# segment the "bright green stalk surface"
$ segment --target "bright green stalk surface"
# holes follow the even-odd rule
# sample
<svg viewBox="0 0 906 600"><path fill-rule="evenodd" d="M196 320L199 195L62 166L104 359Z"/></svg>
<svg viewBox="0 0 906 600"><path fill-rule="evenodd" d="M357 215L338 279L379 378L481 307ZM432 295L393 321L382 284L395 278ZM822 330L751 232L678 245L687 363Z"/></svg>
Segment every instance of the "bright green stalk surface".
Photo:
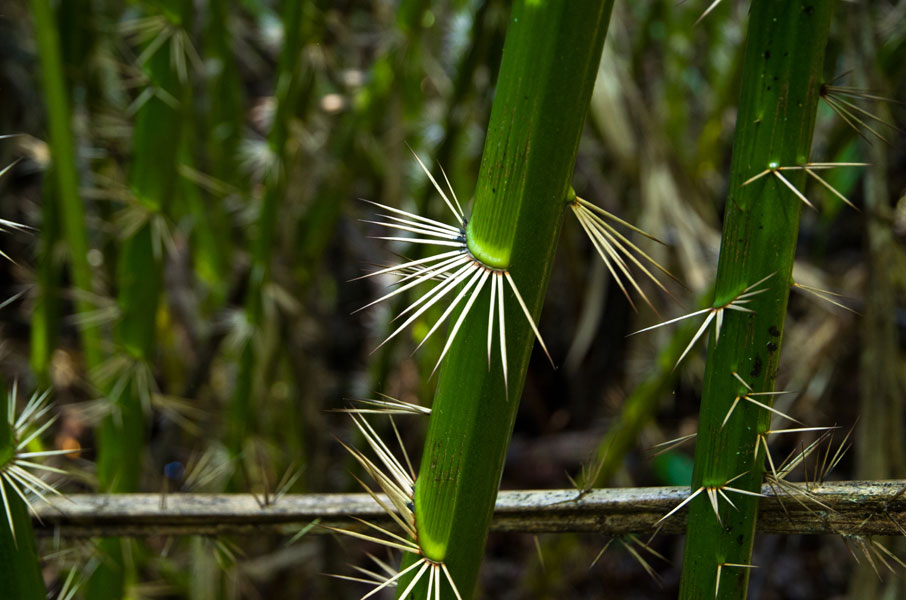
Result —
<svg viewBox="0 0 906 600"><path fill-rule="evenodd" d="M5 493L15 528L15 538L10 529L4 507L0 504L0 597L27 600L44 600L46 595L29 514L25 505L13 490L0 479L0 485L6 486ZM8 406L5 398L0 398L0 471L12 457L15 443L9 423Z"/></svg>
<svg viewBox="0 0 906 600"><path fill-rule="evenodd" d="M47 112L51 151L64 235L69 248L69 256L72 279L76 288L86 292L93 290L91 269L87 259L89 249L83 205L79 192L79 179L76 165L75 146L71 129L69 103L61 61L59 38L53 13L49 0L32 0L31 5L41 66L40 72ZM99 364L102 358L99 331L95 328L88 327L81 330L81 334L86 366L91 369ZM94 310L87 300L81 299L76 301L76 309L80 314Z"/></svg>
<svg viewBox="0 0 906 600"><path fill-rule="evenodd" d="M537 318L541 310L579 142L613 3L520 1L513 7L468 233L471 249L486 248L499 260L504 257L530 311ZM500 361L495 357L489 370L486 347L489 291L485 290L453 344L441 370L415 494L415 507L419 542L426 557L446 562L464 598L472 597L534 336L514 298L507 293L507 348L509 356L509 398L505 391ZM442 597L453 597L447 587Z"/></svg>
<svg viewBox="0 0 906 600"><path fill-rule="evenodd" d="M755 314L727 311L718 345L711 334L696 449L692 491L702 486L719 486L739 475L730 486L752 491L761 489L765 452L753 453L758 434L770 428L769 412L741 400L724 427L720 427L736 396L746 390L731 374L736 371L756 392L773 391L776 374L802 203L782 182L770 174L748 185L742 183L776 163L782 167L808 163L831 11L831 1L756 0L752 3L724 227L715 291L715 308L725 304L749 286L774 273L762 286L769 289L747 305ZM720 499L720 525L704 492L690 503L681 592L683 599L714 598L718 564L750 564L758 498L728 492L738 511ZM749 569L725 566L720 579L719 598L745 598ZM800 187L805 174L786 171L783 175Z"/></svg>
<svg viewBox="0 0 906 600"><path fill-rule="evenodd" d="M564 165L569 164L565 177L568 183L575 157L575 147L565 156L550 148L552 143L561 143L570 133L563 123L580 115L579 130L584 122L588 101L579 91L593 87L594 77L581 72L591 61L596 67L600 59L600 49L590 58L585 54L599 39L584 34L599 34L602 45L612 4L608 1L594 7L580 2L577 6L556 7L545 1L517 3L510 21L491 119L489 125L472 215L468 228L469 249L475 257L491 267L504 268L510 266L517 228L512 225L518 222L522 226L521 211L528 210L526 221L534 224L541 221L524 198L538 198L551 184L563 178ZM585 15L578 20L588 19L592 13L605 13L604 23L591 22L596 29L588 30L589 24L583 23L582 31L554 31L558 23L570 28L569 19L577 12ZM566 197L565 189L556 191L558 201ZM541 179L545 186L537 191L533 186ZM573 34L573 41L567 44L562 38ZM536 155L544 158L533 161ZM520 18L529 20L520 24Z"/></svg>

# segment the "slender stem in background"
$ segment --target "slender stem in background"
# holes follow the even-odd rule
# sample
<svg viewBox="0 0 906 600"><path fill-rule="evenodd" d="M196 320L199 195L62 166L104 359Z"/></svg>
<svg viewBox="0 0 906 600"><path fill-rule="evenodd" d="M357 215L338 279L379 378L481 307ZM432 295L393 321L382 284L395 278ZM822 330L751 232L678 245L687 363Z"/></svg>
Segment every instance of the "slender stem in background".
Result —
<svg viewBox="0 0 906 600"><path fill-rule="evenodd" d="M731 480L733 488L753 493L761 488L765 456L761 449L753 455L759 433L769 430L771 413L749 402L742 402L723 424L735 398L747 392L736 373L756 392L772 392L776 375L802 202L781 182L770 176L746 186L743 182L773 165L802 165L808 163L832 3L828 0L815 1L757 0L752 2L722 242L715 288L715 307L723 306L749 286L767 276L766 292L752 297L746 307L753 312L727 311L718 340L711 335L697 437L692 490L703 490L690 504L680 597L685 599L713 597L718 592L717 577L720 572L719 598L745 598L750 568L720 569L721 565L750 565L758 498L740 493L732 494L733 508L716 494ZM789 180L801 188L805 175L799 172ZM764 404L770 405L770 396L763 396Z"/></svg>
<svg viewBox="0 0 906 600"><path fill-rule="evenodd" d="M247 436L257 372L263 366L257 348L260 330L265 317L264 292L270 277L272 256L276 242L275 236L280 204L285 195L288 163L288 143L290 122L295 112L301 82L302 52L305 41L303 34L304 3L286 0L283 9L284 43L276 75L275 112L268 141L269 157L269 170L266 175L263 199L258 218L258 232L253 245L250 277L246 296L245 317L251 335L242 348L236 387L229 406L228 419L228 442L232 452L240 452Z"/></svg>
<svg viewBox="0 0 906 600"><path fill-rule="evenodd" d="M75 148L70 121L69 100L66 92L61 61L60 43L53 11L48 0L32 0L31 5L38 50L41 61L41 76L46 106L53 166L51 171L56 180L51 188L58 194L64 235L69 247L70 268L75 287L84 292L92 292L92 273L88 261L88 242L82 201L79 194L79 179L76 165ZM43 599L46 593L26 506L5 481L0 481L16 534L8 527L0 525L0 576L5 594L24 599ZM46 373L51 341L52 287L43 287L40 308L39 328L34 338L40 342L33 357L41 373ZM6 402L0 402L0 462L11 462L16 441L13 437ZM101 359L100 337L97 329L83 328L81 334L85 363L89 370L99 364ZM44 254L49 258L57 229L49 222L49 230L44 237ZM41 271L41 282L47 286L54 278L53 261L47 260ZM76 311L83 314L92 308L84 299L77 301ZM45 214L53 214L52 210L44 209Z"/></svg>
<svg viewBox="0 0 906 600"><path fill-rule="evenodd" d="M209 0L204 37L207 63L213 66L207 81L206 118L204 129L208 161L205 169L216 179L244 192L248 189L239 169L239 146L242 134L244 101L232 43L232 32L229 15L229 3L225 0ZM213 308L220 308L226 300L230 279L230 223L223 207L223 196L216 195L205 199L193 200L192 208L197 249L193 254L196 274L208 285L213 297ZM194 116L194 110L182 110L189 119ZM185 141L194 143L194 136Z"/></svg>
<svg viewBox="0 0 906 600"><path fill-rule="evenodd" d="M887 212L893 199L889 185L890 149L887 143L876 142L860 144L873 168L866 173L863 185L865 214L864 233L865 259L867 273L865 307L862 323L862 348L859 367L859 419L855 431L855 474L860 477L875 479L906 476L906 452L903 426L904 406L896 318L896 286L890 267L897 259L896 239L888 221L878 217ZM866 6L851 24L850 29L855 39L851 49L854 66L854 82L857 87L867 89L889 89L876 58L879 48L875 26L881 14L875 7ZM849 597L854 599L896 596L895 587L903 592L903 581L882 582L866 563L861 563L855 567L849 588ZM878 102L873 110L881 122L892 122L888 103ZM902 536L898 546L890 545L893 550L906 548Z"/></svg>
<svg viewBox="0 0 906 600"><path fill-rule="evenodd" d="M70 111L61 62L59 37L56 28L56 22L49 0L31 0L32 12L41 63L40 71L46 106L53 166L52 171L56 179L56 191L59 197L59 209L62 219L62 231L68 247L71 276L76 289L89 294L94 290L91 268L88 261L89 245L83 203L79 193L79 180L76 163L75 148L70 121ZM93 327L81 328L81 335L86 368L90 371L100 363L102 357L99 331ZM76 300L76 312L81 313L91 312L93 307L84 297Z"/></svg>
<svg viewBox="0 0 906 600"><path fill-rule="evenodd" d="M512 12L467 237L468 245L475 257L490 266L508 268L532 316L540 313L582 130L613 3L516 2ZM506 328L510 386L507 394L500 362L487 363L487 308L478 309L467 318L441 369L415 494L416 521L421 549L429 559L446 562L464 598L472 597L534 336L525 319L509 317ZM513 296L506 298L507 315L522 314ZM487 307L490 291L482 291L477 305ZM453 597L452 591L444 589L442 597Z"/></svg>
<svg viewBox="0 0 906 600"><path fill-rule="evenodd" d="M98 480L101 489L112 493L135 492L140 486L147 425L145 417L153 384L149 369L153 363L159 300L162 289L163 265L168 235L165 215L177 191L177 150L173 146L180 138L181 123L179 102L184 96L180 89L187 85L188 41L191 19L191 6L175 0L165 0L160 3L161 12L150 11L161 19L158 34L147 43L145 50L159 44L153 53L142 52L140 60L147 89L154 92L144 99L136 112L133 130L133 147L142 149L133 159L128 177L132 199L127 209L132 228L126 230L117 258L117 276L119 319L115 325L114 340L120 351L114 360L121 361L116 369L106 366L112 372L103 384L111 406L96 435ZM86 584L86 599L121 598L131 575L121 539L106 538L99 543L106 556Z"/></svg>
<svg viewBox="0 0 906 600"><path fill-rule="evenodd" d="M304 241L303 256L311 258L313 249L319 254L329 240L348 198L353 192L349 184L354 175L359 178L369 169L382 198L402 197L403 166L410 155L405 145L419 149L422 132L418 122L420 115L419 105L424 99L420 91L427 69L425 51L434 39L432 29L425 24L425 18L430 12L431 3L424 0L401 0L397 5L391 24L397 33L384 45L368 70L365 85L352 98L353 110L337 124L334 154L345 157L344 165L336 169L328 193L318 193L303 223L304 229L297 239ZM400 339L396 338L375 355L369 366L369 388L380 387L397 365L398 353L395 348ZM379 158L370 156L359 147L361 131L394 131L393 140ZM430 217L436 216L432 210L422 210L423 205L418 207L419 214ZM423 248L412 248L412 259L422 256ZM433 193L433 186L425 181L425 193Z"/></svg>
<svg viewBox="0 0 906 600"><path fill-rule="evenodd" d="M60 323L62 267L55 251L58 244L61 240L60 224L54 195L56 188L52 177L44 179L42 189L42 213L39 250L36 271L38 283L38 296L32 314L30 338L31 353L30 358L30 365L38 380L40 387L47 388L50 384L50 369L52 354L56 346ZM52 175L52 165L47 175Z"/></svg>

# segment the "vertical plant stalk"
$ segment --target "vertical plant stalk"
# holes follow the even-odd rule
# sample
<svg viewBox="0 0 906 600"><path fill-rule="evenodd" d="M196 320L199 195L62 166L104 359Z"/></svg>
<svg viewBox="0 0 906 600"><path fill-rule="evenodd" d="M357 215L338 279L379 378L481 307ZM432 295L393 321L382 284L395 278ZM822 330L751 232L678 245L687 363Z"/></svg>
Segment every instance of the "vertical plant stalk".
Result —
<svg viewBox="0 0 906 600"><path fill-rule="evenodd" d="M746 185L749 179L773 165L803 165L808 162L831 13L831 1L754 0L751 7L739 109L713 307L726 306L750 286L770 275L761 286L768 291L750 297L748 312L726 310L718 339L711 335L701 404L692 489L698 496L690 501L680 598L745 598L757 511L757 498L746 494L760 490L765 456L758 435L770 428L770 412L750 402L741 402L727 419L735 398L748 392L735 373L756 392L771 392L774 388L802 202L778 177L764 177ZM801 188L805 175L799 171L789 182ZM731 493L735 509L721 494ZM769 396L760 396L758 401L769 405ZM732 493L727 485L745 493Z"/></svg>
<svg viewBox="0 0 906 600"><path fill-rule="evenodd" d="M137 149L129 174L129 187L135 203L125 210L135 211L140 224L130 231L122 242L117 260L117 277L119 318L115 326L114 339L125 365L116 375L125 385L105 385L112 412L102 420L97 433L97 462L99 487L107 493L123 493L139 490L146 433L145 412L151 384L150 376L146 377L154 358L155 336L159 298L161 293L165 231L164 216L171 199L177 192L177 152L172 145L180 139L181 120L178 107L172 104L172 98L184 98L180 90L187 82L181 81L175 65L177 60L186 59L176 48L176 39L188 29L191 5L181 5L175 0L166 0L160 4L166 17L158 36L165 36L165 28L172 28L173 34L142 64L149 88L155 91L137 110L133 130L133 147ZM106 556L86 584L86 599L122 598L128 576L122 539L108 538L100 541L100 549Z"/></svg>
<svg viewBox="0 0 906 600"><path fill-rule="evenodd" d="M859 367L860 401L860 417L856 426L855 475L861 479L893 479L906 477L906 452L902 425L904 412L896 319L896 288L890 273L890 266L896 263L896 243L889 222L878 217L890 209L891 193L887 180L890 161L888 144L879 142L862 144L873 168L866 174L863 187L866 218L864 228L867 278L866 289L872 292L867 294L862 327L862 348ZM875 37L875 24L882 11L862 10L851 27L855 39L853 61L855 65L854 83L861 89L886 89L888 85L875 62L879 44ZM849 587L849 599L895 596L894 588L905 589L903 581L882 581L867 563L854 565ZM875 108L877 117L887 122L892 122L887 103L879 102ZM888 546L894 551L906 548L902 536L897 544Z"/></svg>
<svg viewBox="0 0 906 600"><path fill-rule="evenodd" d="M253 246L248 288L245 305L245 317L251 335L242 348L236 387L229 406L228 423L229 447L234 454L240 452L246 437L251 416L252 399L256 381L256 370L261 368L255 340L264 320L264 291L270 275L280 201L285 197L289 130L300 88L300 71L302 64L304 3L291 0L283 2L284 43L277 70L275 95L276 107L268 139L268 147L271 154L271 167L266 176L264 195L258 219L258 233Z"/></svg>
<svg viewBox="0 0 906 600"><path fill-rule="evenodd" d="M239 77L231 43L231 29L229 25L229 3L224 0L211 0L208 4L207 22L204 30L207 61L212 67L207 83L205 107L207 114L204 126L208 159L207 169L213 177L230 185L245 190L238 162L243 123L243 99ZM194 262L196 275L206 284L212 295L212 308L220 308L226 300L230 275L230 223L220 197L203 199L198 188L184 182L193 219ZM183 131L184 153L188 151L187 146L195 141L191 126L195 121L195 111L184 107L182 113L187 120ZM194 161L187 153L181 163L191 166Z"/></svg>
<svg viewBox="0 0 906 600"><path fill-rule="evenodd" d="M92 271L88 261L88 239L83 204L79 191L79 180L76 163L75 147L70 120L69 98L66 91L61 60L59 35L56 29L56 22L49 0L32 0L31 5L41 66L40 72L47 112L53 166L52 171L55 176L63 234L69 250L70 271L75 288L86 293L93 292ZM99 329L89 326L80 329L85 365L88 371L100 364L102 357ZM76 312L81 313L91 312L94 308L85 298L76 300Z"/></svg>
<svg viewBox="0 0 906 600"><path fill-rule="evenodd" d="M60 235L58 224L61 220L62 236L68 245L71 276L76 289L90 293L93 289L91 268L88 261L88 237L82 200L79 193L79 179L70 117L69 100L64 80L59 37L53 12L49 0L32 0L31 6L41 67L40 72L46 106L52 161L50 173L55 180L50 188L59 197L58 212L46 205L52 196L46 193L44 212L47 229L43 234L42 265L39 276L42 288L33 340L38 342L32 356L39 377L45 378L53 343L52 330L57 313L56 288L58 273L53 260L53 244ZM1 495L7 499L7 506L15 532L9 527L0 525L0 580L5 596L31 600L42 600L46 595L30 519L26 505L5 480L0 479ZM7 467L14 460L16 441L10 421L9 404L0 400L0 469ZM100 332L91 326L80 329L85 366L89 372L102 361ZM76 313L89 313L93 307L83 298L76 301Z"/></svg>
<svg viewBox="0 0 906 600"><path fill-rule="evenodd" d="M516 2L512 12L476 191L473 214L465 232L470 253L489 268L508 269L534 319L540 313L564 211L574 163L613 3L527 1ZM522 313L513 295L506 298L509 391L500 361L488 362L488 308L491 291L482 289L475 306L453 342L440 373L414 499L419 546L427 559L446 563L464 599L472 596L535 334L525 319L512 317ZM442 597L453 597L452 590L444 589ZM427 583L416 595L423 598ZM402 580L397 590L407 587Z"/></svg>
<svg viewBox="0 0 906 600"><path fill-rule="evenodd" d="M0 496L5 500L15 533L7 521L5 506L0 506L0 575L0 589L4 598L15 598L25 600L45 600L46 592L41 572L30 516L25 504L3 478L0 478L0 484L4 489L0 492ZM13 434L13 428L10 424L9 405L5 398L0 398L0 470L4 469L13 461L17 442Z"/></svg>
<svg viewBox="0 0 906 600"><path fill-rule="evenodd" d="M32 315L30 337L30 366L42 388L50 388L50 368L53 351L56 346L60 322L62 269L56 250L61 237L59 217L55 201L56 186L51 178L44 180L42 187L42 217L36 274L38 285L38 296Z"/></svg>
<svg viewBox="0 0 906 600"><path fill-rule="evenodd" d="M136 113L132 146L141 150L135 157L129 177L129 187L144 221L122 242L117 265L118 305L121 313L114 332L117 345L132 361L148 363L153 360L157 311L162 279L164 213L176 190L176 153L171 145L179 139L180 119L176 109L155 94L147 100ZM141 449L143 445L144 429L140 391L130 384L119 397L110 399L118 405L115 414L105 419L99 441L98 468L99 480L103 488L114 493L136 490L139 482ZM150 85L174 98L181 98L180 83L172 64L172 40L157 50L145 63L145 71ZM178 18L179 11L170 11L167 18ZM173 27L184 27L185 22L169 23Z"/></svg>

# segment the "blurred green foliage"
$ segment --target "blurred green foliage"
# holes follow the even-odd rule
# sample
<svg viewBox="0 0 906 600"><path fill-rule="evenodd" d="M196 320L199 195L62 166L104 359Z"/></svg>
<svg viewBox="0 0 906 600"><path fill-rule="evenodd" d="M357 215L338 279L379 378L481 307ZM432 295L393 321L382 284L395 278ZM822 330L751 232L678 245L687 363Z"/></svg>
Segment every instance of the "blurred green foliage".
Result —
<svg viewBox="0 0 906 600"><path fill-rule="evenodd" d="M380 392L430 405L436 380L428 378L443 344L438 338L410 356L423 326L369 354L390 329L394 306L349 314L379 295L386 281L348 281L393 259L373 228L358 221L372 214L360 197L439 218L444 210L405 145L442 166L467 204L474 191L511 4L505 0L285 2L266 0L180 2L72 0L50 3L53 19L40 19L26 0L7 0L0 15L0 134L23 134L0 140L0 167L21 160L0 179L0 217L33 226L37 233L6 232L0 248L17 261L0 263L5 298L25 289L26 294L0 311L4 380L51 387L61 415L46 446L81 449L81 455L54 459L75 474L61 489L73 493L110 487L95 464L104 450L103 421L116 424L116 393L137 398L138 432L118 444L136 446L128 476L140 491L276 491L285 475L301 472L288 491L357 491L353 463L334 440L355 438L346 419L329 411ZM695 26L709 2L617 2L571 184L582 197L625 218L668 244L644 246L689 288L671 287L677 301L647 288L662 317L643 307L636 314L610 280L578 226L565 224L539 328L560 368L554 372L538 352L531 359L503 479L507 488L564 487L583 461L613 445L598 485L650 485L685 476L682 459L653 468L651 447L695 432L704 361L698 349L674 372L668 356L686 345L668 331L626 338L633 331L694 309L713 284L736 114L748 3L726 0ZM365 547L309 534L287 547L283 539L152 540L122 543L128 597L219 598L355 598L362 588L317 574L346 571L345 562L366 565ZM832 208L833 197L815 184L808 188L822 212L803 214L794 278L801 283L846 294L858 311L881 287L865 284L869 273L885 273L892 285L881 310L901 344L885 351L902 374L906 160L902 134L886 127L887 144L874 139L870 151L887 159L872 176L886 181L888 193L860 215ZM590 563L604 543L592 536L559 540L540 571L531 538L492 535L479 585L487 597L676 597L678 565L653 561L665 584L657 586L628 552L613 546L590 571L569 566ZM803 392L782 409L813 425L855 422L859 356L874 343L852 314L794 292L790 302L778 387ZM880 97L906 98L906 3L838 3L823 76L837 85L871 87ZM757 542L752 585L764 598L832 596L845 593L847 550L830 538L816 548L789 540ZM825 160L863 160L870 146L832 110L821 109L811 156ZM46 539L39 547L53 594L73 566L86 575L112 558L103 546L85 544L70 553ZM60 39L59 88L51 89L40 40L53 30ZM862 208L866 174L846 174L833 183ZM889 232L885 253L866 253L862 247L867 221ZM416 460L425 422L400 419L401 435ZM814 439L807 433L774 441L779 456ZM661 536L650 544L667 557L679 555L680 541ZM60 130L72 131L72 153L60 153ZM906 123L902 105L888 102L893 124ZM185 475L169 480L163 469L176 462ZM420 250L400 244L390 251L415 258ZM874 114L882 102L854 100ZM781 562L818 568L770 569ZM844 459L842 476L859 476ZM154 343L134 343L127 329Z"/></svg>

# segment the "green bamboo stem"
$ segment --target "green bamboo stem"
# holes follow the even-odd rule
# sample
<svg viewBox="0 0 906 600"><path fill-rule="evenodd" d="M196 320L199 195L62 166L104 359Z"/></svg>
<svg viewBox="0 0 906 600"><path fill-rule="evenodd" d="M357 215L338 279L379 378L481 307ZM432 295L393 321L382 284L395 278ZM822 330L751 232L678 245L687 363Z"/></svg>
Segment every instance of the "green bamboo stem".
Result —
<svg viewBox="0 0 906 600"><path fill-rule="evenodd" d="M768 289L746 305L754 314L726 310L718 344L711 333L700 414L692 489L720 487L732 479L731 487L752 491L760 490L765 456L762 448L754 452L759 433L770 429L770 412L745 401L740 402L722 427L734 399L747 391L732 373L737 373L757 392L771 392L774 388L802 202L772 173L744 186L745 181L771 167L802 165L808 162L831 11L831 1L756 0L752 3L724 227L715 291L715 308L726 305L749 286L770 275L761 287ZM705 492L691 500L680 598L685 599L715 597L720 572L718 599L745 598L750 568L720 565L750 565L758 498L727 491L737 509L719 498L720 523ZM785 177L801 188L805 173ZM769 404L770 396L759 396L759 401Z"/></svg>
<svg viewBox="0 0 906 600"><path fill-rule="evenodd" d="M61 323L62 293L64 266L59 248L64 242L57 199L57 177L50 164L42 179L42 191L40 238L36 268L38 294L32 314L30 344L30 366L38 381L38 388L47 389L51 384L49 372L52 354L56 347ZM69 87L74 89L88 79L85 65L90 63L88 51L95 41L94 14L87 0L73 0L57 6L55 12L56 19L55 24L60 35L61 65L62 71L69 80ZM68 27L59 27L58 23L67 23Z"/></svg>
<svg viewBox="0 0 906 600"><path fill-rule="evenodd" d="M51 172L49 177L45 179L42 191L42 215L38 258L36 270L39 294L32 313L30 337L30 367L37 378L40 387L47 388L50 384L50 367L52 354L57 342L61 312L60 288L62 280L62 266L58 259L56 249L61 237L60 226L54 195L56 187Z"/></svg>
<svg viewBox="0 0 906 600"><path fill-rule="evenodd" d="M252 261L245 307L246 320L253 336L247 341L241 352L236 388L230 402L228 415L229 445L234 454L240 452L248 431L256 373L258 366L255 336L263 323L264 315L263 293L270 276L272 256L275 244L275 233L280 204L285 195L288 154L287 146L290 122L294 114L300 89L302 64L304 3L291 0L286 0L283 5L283 18L285 38L278 65L275 95L276 109L267 143L272 155L272 167L266 177L264 195L258 219L258 230L252 252Z"/></svg>
<svg viewBox="0 0 906 600"><path fill-rule="evenodd" d="M180 119L176 109L155 95L146 101L136 113L134 129L134 147L144 149L135 158L129 178L131 192L141 210L146 212L146 221L122 243L118 260L117 275L120 316L115 332L116 344L136 363L153 361L153 356L157 311L162 279L162 248L158 245L155 220L160 220L176 190L177 172L176 155L170 144L180 139ZM116 405L118 413L106 419L99 441L98 456L99 481L102 487L114 492L130 491L138 488L141 452L144 426L140 398L142 391L131 385L119 398L110 398ZM150 57L144 67L150 84L175 98L181 98L180 83L171 63L171 43L167 43ZM178 18L179 10L168 11L168 18ZM170 24L175 27L183 27L187 23L183 21ZM132 418L138 419L138 423L131 422Z"/></svg>
<svg viewBox="0 0 906 600"><path fill-rule="evenodd" d="M75 288L86 293L93 292L92 271L87 259L89 247L83 204L79 191L79 180L76 163L75 148L70 120L69 102L62 68L59 37L53 12L49 0L32 0L31 5L41 66L40 72L46 106L54 173L64 236L69 249L69 266ZM102 357L100 332L95 328L87 327L80 330L86 367L89 371L101 363ZM76 312L81 313L91 312L94 308L85 298L76 300Z"/></svg>
<svg viewBox="0 0 906 600"><path fill-rule="evenodd" d="M867 280L865 289L872 292L867 295L862 326L862 344L859 363L859 418L855 432L855 472L858 476L875 479L906 476L906 443L902 426L904 414L901 379L898 375L899 363L896 317L896 285L889 266L895 264L897 251L895 238L889 223L878 218L890 205L893 196L888 181L890 163L889 146L883 143L866 143L861 146L873 168L864 176L863 191L864 209L868 217L864 224ZM874 25L880 13L870 10L861 11L850 27L855 39L852 45L855 86L865 89L891 89L877 63L879 46ZM854 600L865 598L897 597L896 588L903 594L906 586L901 580L881 581L867 563L861 563L854 568L849 584L848 597ZM887 103L877 103L872 112L885 121L893 123ZM898 541L888 540L883 543L901 556L905 540L901 536Z"/></svg>
<svg viewBox="0 0 906 600"><path fill-rule="evenodd" d="M213 66L211 75L207 82L205 133L208 172L216 179L242 190L247 188L240 174L238 159L243 123L243 100L239 78L231 45L231 30L229 26L228 3L223 0L209 0L205 33L206 59ZM199 189L188 181L183 181L183 187L193 218L194 263L196 275L206 284L212 296L211 308L220 308L226 300L230 278L230 222L222 207L221 198L203 198ZM194 110L183 107L184 122L181 165L193 166L195 162L192 153L195 140L192 129L195 118ZM191 87L185 89L191 94Z"/></svg>
<svg viewBox="0 0 906 600"><path fill-rule="evenodd" d="M69 247L70 269L75 288L87 292L93 290L91 269L88 260L88 240L82 202L79 193L79 182L67 95L61 59L60 43L53 11L48 0L32 0L31 5L38 50L41 62L41 78L46 106L55 185L51 188L59 195L58 209L61 214L63 234ZM39 600L46 595L27 508L5 482L0 482L5 488L16 535L4 524L0 529L0 580L11 597ZM40 275L43 286L34 340L38 342L33 357L40 373L46 373L52 342L51 331L54 309L52 280L54 276L53 262L48 260ZM14 444L6 403L0 400L0 458L4 463L12 459ZM100 334L96 329L83 328L81 335L86 366L90 369L101 362ZM50 254L56 234L52 221L44 237L44 254ZM77 300L75 310L81 314L93 309L86 300ZM46 208L45 215L55 212Z"/></svg>
<svg viewBox="0 0 906 600"><path fill-rule="evenodd" d="M26 506L14 493L5 482L0 481L0 485L4 485L15 527L15 540L3 514L4 521L0 528L0 580L4 597L26 600L45 600L46 594L29 514Z"/></svg>
<svg viewBox="0 0 906 600"><path fill-rule="evenodd" d="M212 206L216 202L206 202L202 192L195 182L184 176L179 179L179 196L183 199L192 218L192 259L195 273L199 281L203 283L211 297L205 304L206 308L213 309L222 307L226 301L230 278L228 258L229 247L223 234L229 231L229 224L219 207ZM181 168L195 169L194 144L198 130L194 127L195 117L189 103L190 110L183 110L183 129L179 149L179 163ZM189 96L183 100L192 100Z"/></svg>
<svg viewBox="0 0 906 600"><path fill-rule="evenodd" d="M419 112L423 99L410 90L417 89L425 74L422 52L428 33L423 26L423 18L431 3L424 0L401 0L397 6L391 26L393 32L370 68L365 85L355 93L352 111L339 124L332 154L345 157L345 164L332 174L329 193L319 195L303 220L304 234L297 237L305 242L304 256L311 257L313 248L320 253L327 243L346 204L336 200L349 198L352 193L352 173L358 178L369 168L384 197L402 197L402 165L409 154L403 145L393 149L379 161L361 155L360 142L362 131L402 131L407 145L418 149L420 132L412 125L422 116ZM396 364L398 338L393 338L369 364L369 379L378 390ZM421 215L435 218L443 208L432 206L433 210L422 211L423 206L417 206ZM413 257L421 257L425 249L413 248Z"/></svg>
<svg viewBox="0 0 906 600"><path fill-rule="evenodd" d="M163 259L159 228L170 203L177 191L177 153L171 145L180 139L181 120L178 110L156 93L144 102L136 113L133 131L133 147L143 150L134 157L129 176L129 186L138 210L143 212L144 222L122 242L117 261L118 306L120 313L114 332L114 340L131 372L118 373L116 377L126 377L128 382L121 390L109 385L106 393L113 410L102 422L97 433L97 464L99 486L108 493L134 492L140 487L146 428L143 398L150 394L150 381L134 375L154 361L157 314L163 275ZM86 585L86 599L121 598L130 576L120 540L107 538L101 541L100 547L107 557L94 572ZM172 37L147 59L143 67L150 86L172 98L183 99L182 85L173 64L173 41ZM192 8L175 0L162 0L156 5L168 20L167 26L187 30Z"/></svg>
<svg viewBox="0 0 906 600"><path fill-rule="evenodd" d="M92 271L88 261L89 244L83 204L79 192L79 181L76 164L75 147L70 121L69 102L65 85L56 21L49 0L33 0L31 4L41 62L41 75L47 109L53 165L52 170L55 180L53 188L59 197L58 208L62 224L62 235L69 249L69 267L75 288L86 293L93 292ZM45 598L45 593L29 525L17 525L19 559L0 556L3 563L0 580L13 582L22 587L14 597L31 598ZM42 298L33 339L36 343L33 358L39 374L46 369L51 348L50 327L51 312L49 280L52 275L49 271L52 262L48 260L48 266L41 268ZM86 368L90 374L102 361L101 336L97 328L85 327L80 331ZM29 520L26 509L15 496L10 502L16 521ZM45 259L49 258L53 236L53 222L48 222L48 231L43 234ZM90 313L94 307L84 298L78 298L76 302L76 313ZM11 540L5 531L0 547L7 548ZM32 556L24 560L20 555L30 551ZM0 423L6 424L6 417Z"/></svg>
<svg viewBox="0 0 906 600"><path fill-rule="evenodd" d="M243 99L240 80L231 43L231 30L228 11L231 3L225 0L208 0L208 19L205 29L206 55L209 60L216 61L216 67L208 83L209 94L208 109L208 129L209 133L207 150L211 165L212 175L230 183L241 183L241 178L236 170L239 144L242 136L243 120Z"/></svg>
<svg viewBox="0 0 906 600"><path fill-rule="evenodd" d="M580 137L613 3L574 3L517 1L512 12L467 238L475 257L509 269L531 313L537 318L542 305ZM472 596L532 345L533 335L513 297L507 299L507 344L509 355L509 398L506 393L500 363L495 361L489 369L486 351L487 330L486 311L475 310L459 332L441 370L415 494L415 509L419 544L426 558L446 563L464 599ZM489 292L483 291L476 306L488 306ZM448 587L442 597L454 597Z"/></svg>

